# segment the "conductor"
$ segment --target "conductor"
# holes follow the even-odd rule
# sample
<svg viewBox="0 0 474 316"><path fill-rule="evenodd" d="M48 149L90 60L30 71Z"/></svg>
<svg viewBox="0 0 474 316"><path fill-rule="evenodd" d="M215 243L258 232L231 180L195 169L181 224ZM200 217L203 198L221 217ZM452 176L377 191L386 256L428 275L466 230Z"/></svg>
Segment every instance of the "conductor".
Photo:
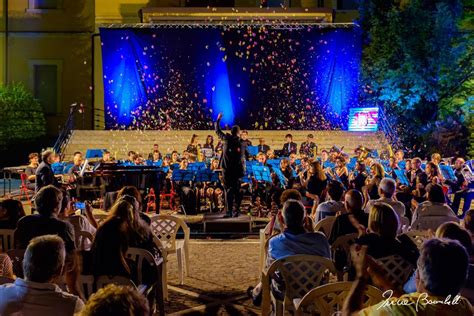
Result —
<svg viewBox="0 0 474 316"><path fill-rule="evenodd" d="M225 133L221 130L220 124L223 114L219 112L215 125L215 130L218 136L222 140L223 146L223 152L220 161L220 166L223 171L223 178L224 194L226 214L223 218L235 217L239 216L241 197L240 195L241 179L245 174L245 158L246 146L240 137L240 127L236 125L233 126L231 130L231 134Z"/></svg>

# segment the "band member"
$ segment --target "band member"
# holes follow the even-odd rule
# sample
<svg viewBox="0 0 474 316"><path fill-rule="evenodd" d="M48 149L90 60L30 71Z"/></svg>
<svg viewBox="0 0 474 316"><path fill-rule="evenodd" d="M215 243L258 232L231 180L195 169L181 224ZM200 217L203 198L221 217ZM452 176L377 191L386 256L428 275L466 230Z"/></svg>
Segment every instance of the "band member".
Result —
<svg viewBox="0 0 474 316"><path fill-rule="evenodd" d="M366 171L366 167L364 163L361 161L356 161L355 171L350 174L349 177L350 186L355 189L361 192L363 192L363 188L365 185L368 176Z"/></svg>
<svg viewBox="0 0 474 316"><path fill-rule="evenodd" d="M398 149L395 153L396 162L398 163L399 162L404 160L404 151L402 149Z"/></svg>
<svg viewBox="0 0 474 316"><path fill-rule="evenodd" d="M317 155L317 146L313 141L314 137L313 134L308 134L307 136L307 140L301 144L299 152L300 155L304 155L308 157L315 157L313 156Z"/></svg>
<svg viewBox="0 0 474 316"><path fill-rule="evenodd" d="M346 165L346 162L343 156L339 156L336 160L336 164L335 173L339 178L341 180L337 180L340 181L347 189L349 186L349 182L348 178L349 174L348 169Z"/></svg>
<svg viewBox="0 0 474 316"><path fill-rule="evenodd" d="M276 158L276 156L274 150L270 149L266 152L267 160L271 160Z"/></svg>
<svg viewBox="0 0 474 316"><path fill-rule="evenodd" d="M293 137L291 134L287 134L285 137L286 142L285 143L281 151L281 155L284 157L288 157L289 155L293 153L296 154L297 152L297 144L293 142Z"/></svg>
<svg viewBox="0 0 474 316"><path fill-rule="evenodd" d="M37 169L39 164L39 157L38 153L32 153L28 156L29 160L29 164L25 169L25 173L27 176L26 187L30 190L35 190L35 186L36 172Z"/></svg>
<svg viewBox="0 0 474 316"><path fill-rule="evenodd" d="M248 148L248 146L252 146L252 142L248 139L248 131L246 130L242 130L240 136L243 142Z"/></svg>
<svg viewBox="0 0 474 316"><path fill-rule="evenodd" d="M177 164L180 162L179 155L177 151L173 151L171 154L170 165Z"/></svg>
<svg viewBox="0 0 474 316"><path fill-rule="evenodd" d="M260 138L259 140L258 151L262 153L267 153L270 148L269 146L265 144L265 140L264 138Z"/></svg>
<svg viewBox="0 0 474 316"><path fill-rule="evenodd" d="M214 139L212 135L208 135L206 138L206 141L203 147L203 148L210 149L214 152Z"/></svg>
<svg viewBox="0 0 474 316"><path fill-rule="evenodd" d="M103 153L103 155L99 162L102 163L112 163L116 160L112 157L111 158L111 154L108 150L104 150Z"/></svg>
<svg viewBox="0 0 474 316"><path fill-rule="evenodd" d="M232 127L231 134L223 133L220 126L220 121L223 115L219 112L215 126L215 130L218 136L221 140L223 144L223 151L220 163L223 173L223 180L226 209L226 213L225 217L238 217L240 208L240 191L241 183L240 179L245 175L245 156L246 148L245 144L240 137L240 127L236 125Z"/></svg>
<svg viewBox="0 0 474 316"><path fill-rule="evenodd" d="M47 150L42 153L42 161L39 165L36 171L36 176L35 191L37 192L43 187L49 185L54 185L59 187L59 184L55 177L53 172L51 168L51 164L53 161L53 151Z"/></svg>
<svg viewBox="0 0 474 316"><path fill-rule="evenodd" d="M154 144L153 146L153 150L149 153L148 158L148 160L154 160L154 158L153 158L155 153L157 152L158 153L158 157L157 161L158 160L162 159L162 156L159 150L159 146L158 144Z"/></svg>
<svg viewBox="0 0 474 316"><path fill-rule="evenodd" d="M187 147L186 151L189 153L191 160L195 161L198 160L198 156L200 155L201 146L199 143L199 136L195 134L193 134L189 145Z"/></svg>

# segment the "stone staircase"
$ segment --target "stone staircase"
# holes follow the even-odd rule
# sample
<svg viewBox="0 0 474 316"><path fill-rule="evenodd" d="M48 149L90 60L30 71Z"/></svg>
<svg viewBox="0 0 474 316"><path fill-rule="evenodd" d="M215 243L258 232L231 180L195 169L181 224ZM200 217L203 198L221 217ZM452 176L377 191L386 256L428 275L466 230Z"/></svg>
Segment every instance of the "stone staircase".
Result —
<svg viewBox="0 0 474 316"><path fill-rule="evenodd" d="M159 144L159 148L162 153L171 153L171 151L176 150L181 153L187 146L193 134L199 135L200 144L204 143L207 135L214 135L214 144L217 144L217 136L213 130L180 130L176 131L144 130L74 130L70 140L64 151L66 161L71 159L74 152L79 151L85 153L87 149L108 149L114 157L121 159L126 157L128 151L132 150L147 155L152 149L154 143ZM344 152L352 153L357 146L362 145L371 149L377 149L379 152L388 151L388 143L383 133L379 132L367 132L331 131L317 131L259 130L249 130L249 138L254 145L258 145L258 140L261 136L266 140L266 144L273 149L281 149L284 142L285 135L291 133L295 142L299 145L306 139L306 135L310 133L314 134L314 140L318 146L319 150L331 148L334 144L340 148L344 146Z"/></svg>

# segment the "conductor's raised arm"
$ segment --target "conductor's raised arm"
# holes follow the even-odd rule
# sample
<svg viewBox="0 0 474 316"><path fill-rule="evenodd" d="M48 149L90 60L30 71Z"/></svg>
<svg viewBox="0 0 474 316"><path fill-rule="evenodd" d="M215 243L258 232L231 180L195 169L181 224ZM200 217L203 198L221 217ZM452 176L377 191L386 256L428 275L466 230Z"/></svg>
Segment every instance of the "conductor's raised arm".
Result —
<svg viewBox="0 0 474 316"><path fill-rule="evenodd" d="M215 123L215 131L218 136L221 140L225 140L225 135L221 129L220 122L222 118L223 114L221 113L219 113L217 117L217 119Z"/></svg>

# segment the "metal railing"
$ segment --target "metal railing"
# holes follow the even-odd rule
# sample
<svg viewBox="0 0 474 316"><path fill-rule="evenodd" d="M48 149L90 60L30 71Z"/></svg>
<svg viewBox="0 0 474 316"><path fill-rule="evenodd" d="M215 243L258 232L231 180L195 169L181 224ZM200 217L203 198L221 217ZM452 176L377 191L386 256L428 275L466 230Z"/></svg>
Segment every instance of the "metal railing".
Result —
<svg viewBox="0 0 474 316"><path fill-rule="evenodd" d="M55 152L59 154L61 154L67 145L71 137L72 133L74 129L74 121L75 113L79 107L77 103L73 103L70 107L70 109L67 120L58 137L53 147Z"/></svg>

